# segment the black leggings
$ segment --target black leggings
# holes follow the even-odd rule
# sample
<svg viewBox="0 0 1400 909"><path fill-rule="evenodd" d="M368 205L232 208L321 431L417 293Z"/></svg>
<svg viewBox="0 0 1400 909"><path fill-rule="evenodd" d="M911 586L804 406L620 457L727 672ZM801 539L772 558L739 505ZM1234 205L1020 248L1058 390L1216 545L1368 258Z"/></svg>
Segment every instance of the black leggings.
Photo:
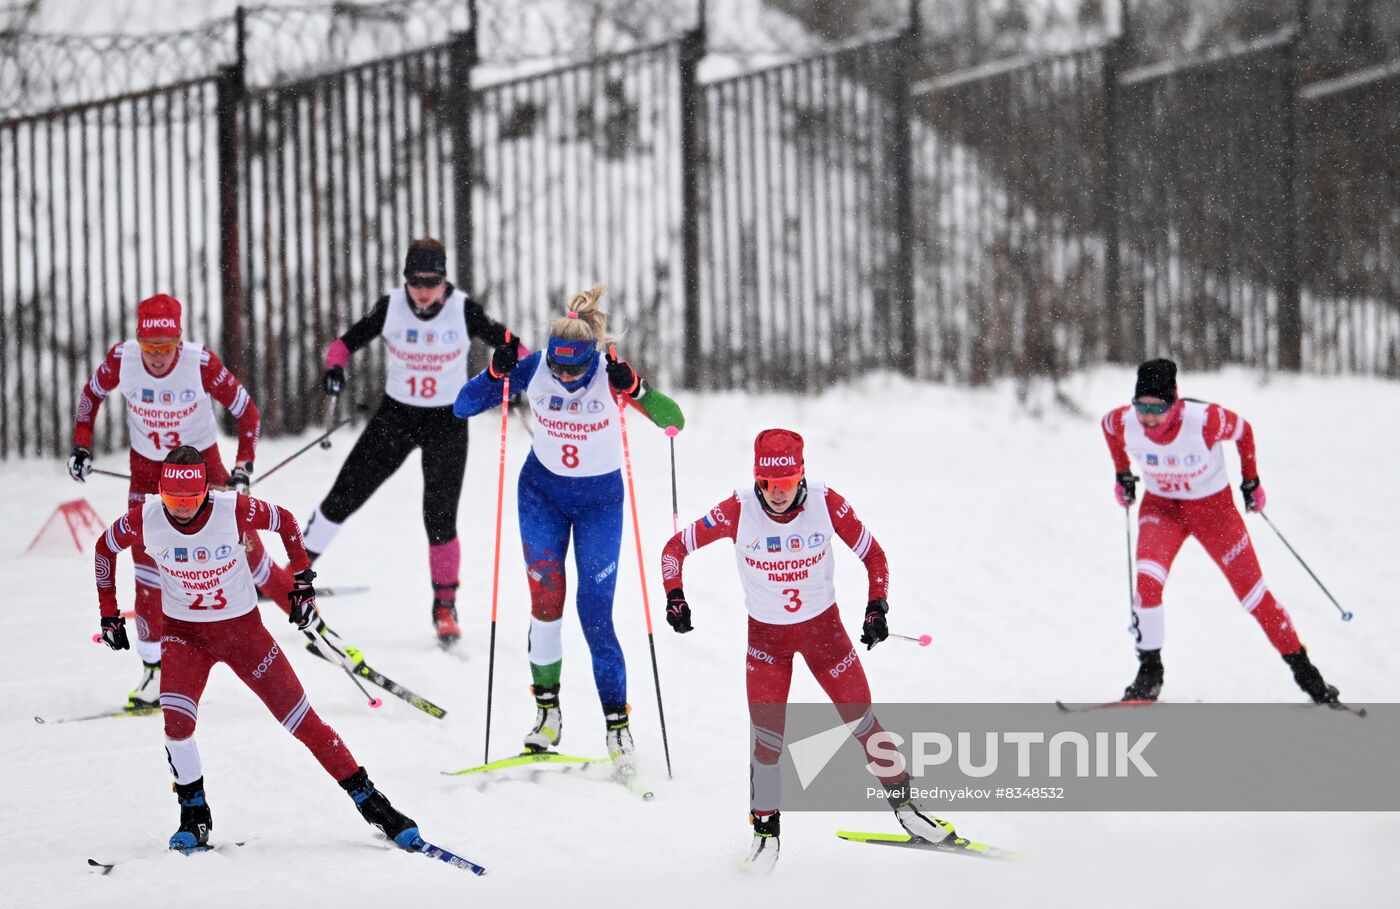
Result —
<svg viewBox="0 0 1400 909"><path fill-rule="evenodd" d="M386 397L357 441L341 469L332 488L320 506L321 514L338 525L352 516L401 465L414 448L422 448L423 496L423 517L430 545L451 542L457 535L457 510L462 487L468 444L467 421L456 419L451 406L426 408L409 406Z"/></svg>

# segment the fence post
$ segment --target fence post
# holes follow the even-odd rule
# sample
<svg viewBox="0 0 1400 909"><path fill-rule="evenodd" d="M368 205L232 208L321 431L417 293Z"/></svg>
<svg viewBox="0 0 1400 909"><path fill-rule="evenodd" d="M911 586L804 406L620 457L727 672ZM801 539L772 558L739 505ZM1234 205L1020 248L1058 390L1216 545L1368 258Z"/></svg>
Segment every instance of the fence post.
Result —
<svg viewBox="0 0 1400 909"><path fill-rule="evenodd" d="M243 333L244 299L241 278L241 243L239 163L240 155L239 130L239 114L246 92L246 11L241 5L235 10L235 61L224 68L216 89L217 151L219 195L220 282L223 311L221 342L221 353L230 370L255 392L254 377L247 372ZM235 431L232 414L224 413L225 430Z"/></svg>
<svg viewBox="0 0 1400 909"><path fill-rule="evenodd" d="M897 340L895 366L902 373L911 376L916 375L918 362L918 339L914 285L915 223L913 201L915 193L914 179L913 116L912 85L920 43L920 21L918 0L910 0L908 26L899 40L899 49L892 68L894 119L891 141L894 228L896 232L894 266L892 270L891 314L897 323L892 334Z"/></svg>
<svg viewBox="0 0 1400 909"><path fill-rule="evenodd" d="M701 341L699 191L701 142L699 64L705 53L707 40L706 35L705 4L701 2L698 25L681 39L679 50L679 95L681 116L680 155L681 201L680 225L684 299L683 310L683 334L686 347L697 352ZM682 357L683 369L681 382L684 387L694 389L700 386L700 364L698 356Z"/></svg>
<svg viewBox="0 0 1400 909"><path fill-rule="evenodd" d="M472 72L478 61L478 32L475 2L468 2L471 20L467 31L454 35L450 53L450 74L453 102L449 106L449 126L452 148L454 243L458 279L469 294L476 296L478 292L474 279L472 198L473 194L474 152L471 135Z"/></svg>
<svg viewBox="0 0 1400 909"><path fill-rule="evenodd" d="M1103 186L1101 194L1101 219L1104 238L1104 305L1107 349L1106 354L1110 362L1131 362L1136 345L1131 344L1128 335L1132 320L1129 313L1121 312L1120 241L1120 184L1121 150L1119 144L1118 82L1120 70L1132 47L1127 2L1119 2L1118 34L1106 45L1103 56Z"/></svg>
<svg viewBox="0 0 1400 909"><path fill-rule="evenodd" d="M1302 369L1302 323L1298 244L1299 214L1297 184L1299 168L1298 109L1299 71L1305 50L1309 19L1308 0L1296 0L1296 32L1284 52L1282 129L1283 143L1280 170L1280 222L1277 254L1279 258L1278 311L1278 367L1281 371L1296 372Z"/></svg>

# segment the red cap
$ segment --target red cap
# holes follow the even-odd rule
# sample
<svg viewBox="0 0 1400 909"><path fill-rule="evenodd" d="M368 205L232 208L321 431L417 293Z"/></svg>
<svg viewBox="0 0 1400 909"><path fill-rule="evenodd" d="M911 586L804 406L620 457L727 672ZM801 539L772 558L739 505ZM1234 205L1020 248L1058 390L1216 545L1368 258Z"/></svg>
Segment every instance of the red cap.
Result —
<svg viewBox="0 0 1400 909"><path fill-rule="evenodd" d="M159 483L160 494L177 497L201 496L205 493L207 486L206 464L175 464L163 463Z"/></svg>
<svg viewBox="0 0 1400 909"><path fill-rule="evenodd" d="M159 294L139 302L137 309L137 337L141 339L178 339L181 335L181 303L168 294Z"/></svg>
<svg viewBox="0 0 1400 909"><path fill-rule="evenodd" d="M756 479L777 479L804 474L803 449L803 438L790 430L774 428L761 431L755 439L754 475Z"/></svg>

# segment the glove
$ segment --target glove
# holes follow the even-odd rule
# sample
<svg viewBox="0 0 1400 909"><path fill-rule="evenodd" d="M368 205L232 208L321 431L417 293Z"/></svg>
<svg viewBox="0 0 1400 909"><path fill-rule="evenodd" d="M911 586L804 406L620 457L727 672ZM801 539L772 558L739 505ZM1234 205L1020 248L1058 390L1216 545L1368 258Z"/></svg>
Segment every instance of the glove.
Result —
<svg viewBox="0 0 1400 909"><path fill-rule="evenodd" d="M345 383L345 372L342 366L337 365L329 368L324 373L323 382L325 394L329 396L338 396L343 390Z"/></svg>
<svg viewBox="0 0 1400 909"><path fill-rule="evenodd" d="M1138 478L1129 471L1124 471L1116 474L1116 482L1114 490L1116 499L1119 505L1125 509L1131 506L1136 500L1136 486Z"/></svg>
<svg viewBox="0 0 1400 909"><path fill-rule="evenodd" d="M887 639L889 635L886 618L888 607L886 599L876 599L869 602L867 608L859 642L867 645L867 650L873 649L876 644Z"/></svg>
<svg viewBox="0 0 1400 909"><path fill-rule="evenodd" d="M100 640L113 650L128 650L130 646L125 627L125 620L121 615L115 616L103 616L100 620L102 631Z"/></svg>
<svg viewBox="0 0 1400 909"><path fill-rule="evenodd" d="M509 375L518 363L519 359L519 352L518 343L511 333L507 330L504 343L495 349L492 355L489 370L489 374L492 379L499 380Z"/></svg>
<svg viewBox="0 0 1400 909"><path fill-rule="evenodd" d="M230 470L228 487L240 495L247 495L251 484L250 475L251 469L251 465L246 469L241 466L235 466L231 472Z"/></svg>
<svg viewBox="0 0 1400 909"><path fill-rule="evenodd" d="M315 604L315 592L312 582L317 575L310 567L295 575L295 585L288 595L290 603L289 621L299 629L305 631L320 619Z"/></svg>
<svg viewBox="0 0 1400 909"><path fill-rule="evenodd" d="M1263 512L1266 506L1266 494L1260 483L1259 478L1255 478L1243 481L1240 487L1247 511L1258 513Z"/></svg>
<svg viewBox="0 0 1400 909"><path fill-rule="evenodd" d="M616 360L611 350L607 357L607 364L606 368L610 385L617 391L635 398L639 396L642 383L640 375L634 370L628 362Z"/></svg>
<svg viewBox="0 0 1400 909"><path fill-rule="evenodd" d="M74 446L72 450L68 464L68 472L75 481L84 482L92 470L91 453L89 449L79 446Z"/></svg>
<svg viewBox="0 0 1400 909"><path fill-rule="evenodd" d="M666 619L669 625L678 633L684 634L693 630L690 609L682 589L677 588L667 592L667 606Z"/></svg>

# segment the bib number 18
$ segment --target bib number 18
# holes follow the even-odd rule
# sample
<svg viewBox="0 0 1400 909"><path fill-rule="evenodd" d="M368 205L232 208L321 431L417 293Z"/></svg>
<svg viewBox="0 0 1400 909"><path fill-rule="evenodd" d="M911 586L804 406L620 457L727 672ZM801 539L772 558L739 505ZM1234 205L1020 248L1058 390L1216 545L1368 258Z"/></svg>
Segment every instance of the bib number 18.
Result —
<svg viewBox="0 0 1400 909"><path fill-rule="evenodd" d="M406 380L409 390L410 397L433 398L437 391L437 383L435 377L422 377L410 376Z"/></svg>

